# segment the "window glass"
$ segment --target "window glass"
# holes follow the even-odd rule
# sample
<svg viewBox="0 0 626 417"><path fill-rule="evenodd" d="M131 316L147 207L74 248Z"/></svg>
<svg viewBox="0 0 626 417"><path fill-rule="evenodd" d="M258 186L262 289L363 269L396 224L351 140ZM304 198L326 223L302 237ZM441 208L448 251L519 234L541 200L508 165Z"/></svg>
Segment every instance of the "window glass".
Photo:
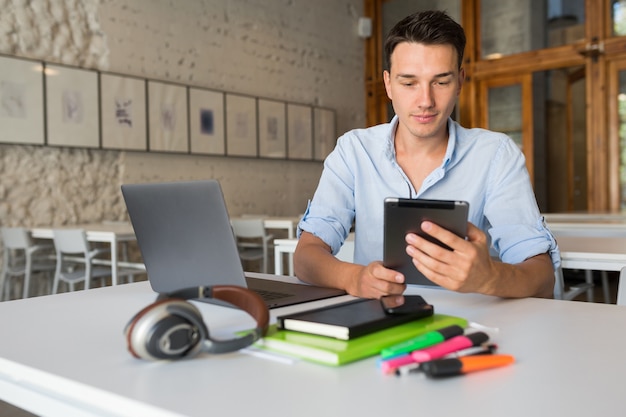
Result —
<svg viewBox="0 0 626 417"><path fill-rule="evenodd" d="M552 70L544 72L545 78L544 118L545 122L546 175L548 186L548 198L550 209L554 212L575 210L582 211L586 210L587 194L587 175L586 110L585 99L586 95L584 67L572 67Z"/></svg>
<svg viewBox="0 0 626 417"><path fill-rule="evenodd" d="M390 0L382 2L382 26L383 42L388 33L395 24L405 17L415 12L427 10L445 10L456 22L461 22L461 4L460 0Z"/></svg>
<svg viewBox="0 0 626 417"><path fill-rule="evenodd" d="M612 9L611 9L613 28L613 35L618 36L622 36L626 35L626 0L612 0Z"/></svg>
<svg viewBox="0 0 626 417"><path fill-rule="evenodd" d="M617 99L618 103L619 135L620 151L620 185L621 195L620 193L621 208L626 208L626 71L619 71L619 91Z"/></svg>
<svg viewBox="0 0 626 417"><path fill-rule="evenodd" d="M480 30L481 38L481 59L492 59L508 55L569 44L584 39L584 0L481 0L481 25Z"/></svg>
<svg viewBox="0 0 626 417"><path fill-rule="evenodd" d="M489 129L507 134L511 137L520 148L522 148L522 89L520 84L515 84L507 86L490 88L488 94L488 117Z"/></svg>
<svg viewBox="0 0 626 417"><path fill-rule="evenodd" d="M384 41L387 35L394 25L407 16L418 11L431 10L444 10L456 21L461 23L461 0L387 0L382 2L382 43L384 49ZM387 106L388 121L395 115L390 101ZM455 120L458 116L458 108L456 108L451 117ZM383 69L380 69L381 74Z"/></svg>

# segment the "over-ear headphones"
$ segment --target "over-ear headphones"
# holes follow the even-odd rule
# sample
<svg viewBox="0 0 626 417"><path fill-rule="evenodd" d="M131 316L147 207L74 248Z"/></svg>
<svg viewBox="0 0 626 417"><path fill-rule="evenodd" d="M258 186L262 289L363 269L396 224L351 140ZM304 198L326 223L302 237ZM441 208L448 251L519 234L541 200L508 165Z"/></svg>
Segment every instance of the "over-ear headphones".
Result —
<svg viewBox="0 0 626 417"><path fill-rule="evenodd" d="M177 359L194 355L201 351L212 353L223 353L235 351L250 345L266 333L269 321L269 311L263 299L256 293L243 287L223 285L210 287L192 287L169 293L159 294L156 301L141 310L129 321L124 330L128 349L132 355L138 358L152 360ZM195 298L211 298L227 302L247 312L257 321L257 328L241 337L227 340L212 339L199 311L194 305L186 301Z"/></svg>

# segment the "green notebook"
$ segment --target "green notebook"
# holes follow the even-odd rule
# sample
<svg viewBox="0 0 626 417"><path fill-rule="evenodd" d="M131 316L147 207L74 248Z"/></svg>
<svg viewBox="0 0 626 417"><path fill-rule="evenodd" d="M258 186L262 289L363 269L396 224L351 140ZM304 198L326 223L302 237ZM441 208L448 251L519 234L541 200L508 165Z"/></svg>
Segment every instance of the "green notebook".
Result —
<svg viewBox="0 0 626 417"><path fill-rule="evenodd" d="M438 314L432 316L412 321L349 340L339 340L334 338L286 330L277 330L275 326L271 326L266 336L256 342L255 346L261 348L286 354L316 363L334 366L341 365L372 356L378 355L382 349L430 331L437 330L452 325L458 325L462 327L467 327L467 320L458 317Z"/></svg>

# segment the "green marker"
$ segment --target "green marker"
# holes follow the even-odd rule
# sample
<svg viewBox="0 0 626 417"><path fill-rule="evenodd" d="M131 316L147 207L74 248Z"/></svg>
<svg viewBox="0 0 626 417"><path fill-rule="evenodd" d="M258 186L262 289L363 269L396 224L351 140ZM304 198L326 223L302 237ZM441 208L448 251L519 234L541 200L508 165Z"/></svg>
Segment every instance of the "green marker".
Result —
<svg viewBox="0 0 626 417"><path fill-rule="evenodd" d="M381 358L386 359L414 351L420 349L431 346L449 339L464 334L464 329L460 326L456 325L453 325L434 331L429 332L384 349L381 352Z"/></svg>

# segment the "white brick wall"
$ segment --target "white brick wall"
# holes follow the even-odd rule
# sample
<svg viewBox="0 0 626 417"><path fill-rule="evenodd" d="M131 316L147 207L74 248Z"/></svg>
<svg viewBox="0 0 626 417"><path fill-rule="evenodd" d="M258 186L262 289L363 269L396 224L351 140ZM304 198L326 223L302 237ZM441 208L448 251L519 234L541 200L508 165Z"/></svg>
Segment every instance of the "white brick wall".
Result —
<svg viewBox="0 0 626 417"><path fill-rule="evenodd" d="M338 133L364 125L363 41L356 36L356 23L363 10L363 0L33 0L0 0L0 53L213 88L233 92L329 107L337 110ZM119 190L121 182L216 178L222 182L229 209L233 215L249 212L279 215L301 213L313 192L321 170L321 163L159 154L9 145L0 145L0 225L49 225L125 218L125 210Z"/></svg>

